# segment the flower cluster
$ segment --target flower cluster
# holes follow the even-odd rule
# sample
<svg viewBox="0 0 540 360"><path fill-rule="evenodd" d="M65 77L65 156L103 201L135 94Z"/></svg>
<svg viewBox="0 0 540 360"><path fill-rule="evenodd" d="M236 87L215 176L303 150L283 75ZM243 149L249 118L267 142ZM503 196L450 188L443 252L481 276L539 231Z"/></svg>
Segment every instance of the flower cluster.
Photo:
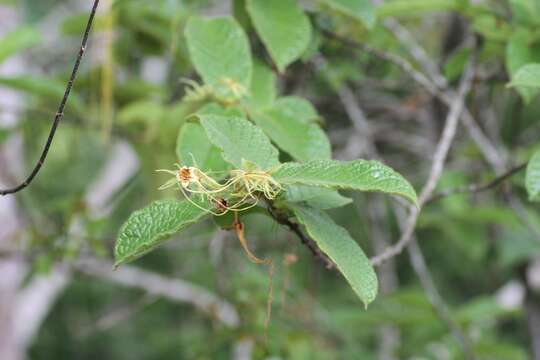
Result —
<svg viewBox="0 0 540 360"><path fill-rule="evenodd" d="M192 166L181 166L177 164L177 170L173 170L161 169L156 171L168 173L175 176L159 188L161 190L169 188L177 185L188 201L196 206L217 216L222 215L230 211L234 211L238 212L247 210L257 205L262 195L269 200L274 200L284 188L267 172L258 170L243 170L239 169L230 171L229 177L225 182L221 183L216 180L203 171L196 167ZM193 201L192 196L198 197L201 201ZM202 204L208 203L211 208L205 208Z"/></svg>

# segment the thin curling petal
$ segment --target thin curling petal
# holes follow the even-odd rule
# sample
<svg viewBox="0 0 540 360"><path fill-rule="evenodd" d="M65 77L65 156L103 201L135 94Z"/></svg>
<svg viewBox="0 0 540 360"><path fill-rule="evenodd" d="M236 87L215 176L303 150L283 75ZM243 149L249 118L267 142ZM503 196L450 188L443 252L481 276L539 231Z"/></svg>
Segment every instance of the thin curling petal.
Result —
<svg viewBox="0 0 540 360"><path fill-rule="evenodd" d="M158 188L158 190L163 190L167 189L176 185L177 183L176 179L171 179L165 183Z"/></svg>
<svg viewBox="0 0 540 360"><path fill-rule="evenodd" d="M275 199L283 189L281 185L273 179L271 175L266 172L255 169L248 171L240 169L230 171L231 177L222 184L195 166L183 166L179 164L175 164L177 171L162 169L156 171L165 173L175 176L161 186L160 190L166 189L178 184L179 188L186 199L198 207L216 216L220 216L230 211L239 212L247 210L258 205L261 195L270 200ZM202 202L196 202L191 199L192 196L199 196ZM208 203L208 207L203 207L204 202ZM214 209L219 210L219 212L212 210Z"/></svg>

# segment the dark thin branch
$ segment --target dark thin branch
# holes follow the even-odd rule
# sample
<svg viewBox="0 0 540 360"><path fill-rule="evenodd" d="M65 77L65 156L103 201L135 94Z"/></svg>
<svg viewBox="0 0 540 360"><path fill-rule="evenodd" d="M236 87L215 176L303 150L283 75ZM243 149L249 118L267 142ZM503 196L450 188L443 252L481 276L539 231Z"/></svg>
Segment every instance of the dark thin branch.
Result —
<svg viewBox="0 0 540 360"><path fill-rule="evenodd" d="M331 260L324 254L321 251L313 241L303 233L298 224L293 222L287 217L281 214L277 213L275 208L269 203L268 210L271 217L278 223L285 226L296 235L300 239L301 243L307 247L315 258L323 262L327 269L331 269L335 268L335 263Z"/></svg>
<svg viewBox="0 0 540 360"><path fill-rule="evenodd" d="M81 45L70 77L66 86L66 90L55 115L49 135L40 157L29 176L19 185L9 189L0 190L0 195L3 196L16 193L26 188L38 174L45 161L53 141L58 126L64 115L66 105L68 101L82 61L85 53L89 37L99 3L99 0L94 0L94 3L90 13L87 25L83 36Z"/></svg>
<svg viewBox="0 0 540 360"><path fill-rule="evenodd" d="M428 203L433 202L441 199L455 194L470 193L478 193L491 190L495 188L502 183L514 175L522 171L527 167L527 163L523 163L510 169L506 172L487 183L483 184L473 184L468 186L451 189L447 189L435 194L425 202Z"/></svg>

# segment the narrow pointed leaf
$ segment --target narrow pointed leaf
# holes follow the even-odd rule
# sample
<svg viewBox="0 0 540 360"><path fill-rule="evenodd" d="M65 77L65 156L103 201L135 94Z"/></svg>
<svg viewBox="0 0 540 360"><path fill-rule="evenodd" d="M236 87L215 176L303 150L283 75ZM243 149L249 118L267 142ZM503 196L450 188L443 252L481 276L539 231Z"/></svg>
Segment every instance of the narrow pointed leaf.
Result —
<svg viewBox="0 0 540 360"><path fill-rule="evenodd" d="M308 233L322 251L335 263L354 291L366 306L375 299L378 291L378 284L375 272L369 260L355 240L350 236L347 230L338 225L324 212L306 207L294 207L293 210L299 222L305 226Z"/></svg>
<svg viewBox="0 0 540 360"><path fill-rule="evenodd" d="M271 173L275 180L284 185L305 185L349 189L363 191L374 191L392 194L401 196L416 204L417 200L416 192L409 182L398 173L389 167L376 161L358 160L347 162L332 160L317 160L302 164L296 163L286 163Z"/></svg>
<svg viewBox="0 0 540 360"><path fill-rule="evenodd" d="M165 241L172 235L202 219L208 213L187 201L169 200L157 201L144 208L133 213L120 230L116 244L114 253L116 266L129 261L135 260L153 249Z"/></svg>

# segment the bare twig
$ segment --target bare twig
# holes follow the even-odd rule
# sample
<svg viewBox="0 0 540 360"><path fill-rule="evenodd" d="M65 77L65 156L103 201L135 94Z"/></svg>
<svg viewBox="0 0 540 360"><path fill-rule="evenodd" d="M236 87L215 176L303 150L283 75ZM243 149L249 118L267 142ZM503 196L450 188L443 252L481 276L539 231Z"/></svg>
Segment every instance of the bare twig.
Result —
<svg viewBox="0 0 540 360"><path fill-rule="evenodd" d="M384 251L389 245L388 227L382 223L385 213L384 203L381 198L369 198L366 209L369 222L369 231L370 238L374 251L377 253ZM398 359L396 355L400 345L401 339L400 328L391 323L380 325L378 330L379 336L379 341L378 355L380 360L393 360ZM399 279L396 267L396 263L391 259L377 268L377 276L379 280L379 289L381 296L389 295L395 291L399 285Z"/></svg>
<svg viewBox="0 0 540 360"><path fill-rule="evenodd" d="M447 305L439 293L434 283L421 251L413 236L411 243L408 249L412 265L420 280L421 284L438 316L449 328L461 346L468 359L474 359L471 342L467 336L453 320ZM352 90L344 85L338 94L349 117L355 124L355 128L361 137L361 141L369 143L368 149L373 149L369 156L380 157L369 135L370 133L369 124L363 112L352 95ZM380 350L379 354L382 359L393 359L393 350L399 341L399 332L393 326L384 326L380 328L381 338ZM377 225L377 220L380 216L380 204L372 203L368 207L368 213L372 226L372 236L376 252L383 252L386 242ZM390 259L377 268L381 285L381 293L386 293L396 286L397 282L393 263ZM402 209L396 206L395 210L400 220L405 216L399 216Z"/></svg>
<svg viewBox="0 0 540 360"><path fill-rule="evenodd" d="M41 275L33 277L29 284L19 291L15 303L13 319L17 320L14 327L14 336L20 349L27 349L31 343L48 313L66 286L68 285L70 278L69 272L59 266L51 271L51 275Z"/></svg>
<svg viewBox="0 0 540 360"><path fill-rule="evenodd" d="M358 144L364 148L364 152L371 155L375 155L377 152L374 142L371 140L372 132L364 112L356 102L354 92L346 85L342 85L337 91L339 97L355 129L358 136L361 137L360 142L356 137L352 137L350 142L354 143L356 147ZM350 147L348 143L347 148Z"/></svg>
<svg viewBox="0 0 540 360"><path fill-rule="evenodd" d="M452 189L447 189L435 194L428 199L426 203L432 202L455 194L470 193L478 193L490 190L495 188L502 183L511 177L525 169L528 163L523 163L519 165L512 168L503 174L492 180L486 183L480 184L474 184L463 187L456 188Z"/></svg>
<svg viewBox="0 0 540 360"><path fill-rule="evenodd" d="M401 43L405 49L407 49L411 55L420 65L425 72L439 88L446 88L448 85L447 79L441 74L437 66L430 58L422 46L420 46L407 29L400 24L399 22L392 18L388 18L384 20L384 24L394 35Z"/></svg>
<svg viewBox="0 0 540 360"><path fill-rule="evenodd" d="M321 31L328 37L340 42L349 47L358 50L367 52L374 56L386 61L391 62L412 78L416 82L427 90L429 94L439 99L446 105L450 107L454 101L456 96L451 90L446 87L439 87L442 83L433 81L412 65L408 60L397 55L374 48L366 44L357 42L340 36L327 30ZM504 158L499 154L497 149L485 135L475 121L473 115L466 107L461 114L461 119L467 131L482 153L488 163L498 172L504 171Z"/></svg>
<svg viewBox="0 0 540 360"><path fill-rule="evenodd" d="M373 138L373 131L371 126L365 113L356 99L354 92L347 84L343 84L337 91L338 96L355 130L355 134L352 134L348 143L362 143L364 152L369 156L375 158L381 158ZM370 200L367 207L370 231L370 239L376 252L382 252L389 245L386 239L385 227L380 223L384 212L383 203L378 199L374 200ZM396 349L399 347L401 334L399 328L391 324L385 324L380 326L378 330L379 338L379 344L378 355L381 360L392 360L396 359ZM399 279L398 278L394 261L388 261L377 269L377 273L379 281L381 294L388 294L394 291L398 286ZM347 145L345 152L351 147Z"/></svg>
<svg viewBox="0 0 540 360"><path fill-rule="evenodd" d="M408 248L411 262L432 305L435 309L439 318L446 323L460 344L468 359L473 359L474 355L472 349L471 342L459 327L453 320L446 304L436 288L426 264L420 248L413 236L411 244ZM351 120L360 123L354 128L364 131L369 135L369 125L365 116L352 96L352 91L345 86L345 90L340 93L340 98ZM394 327L384 326L381 330L382 336L380 358L392 358L392 351L399 339L399 334ZM388 261L380 265L378 270L382 293L387 292L397 283L397 279L388 278L388 275L396 274L393 268L392 261ZM375 251L380 252L385 251L380 246L386 243L380 232L381 229L372 228L372 238L374 238ZM378 216L374 213L379 211L377 204L371 204L368 208L368 215L375 226ZM375 150L370 155L375 157L379 157L371 139L368 137L362 137L362 141L369 142ZM401 209L396 206L395 210ZM399 216L400 220L404 216Z"/></svg>
<svg viewBox="0 0 540 360"><path fill-rule="evenodd" d="M94 0L94 2L86 27L79 52L76 58L72 72L67 84L65 92L54 118L53 122L47 141L43 149L41 156L30 174L22 183L10 189L0 190L0 195L7 195L16 193L26 188L33 180L36 177L45 161L53 141L58 126L64 115L65 108L67 104L83 58L85 53L90 33L97 10L99 4L99 0Z"/></svg>
<svg viewBox="0 0 540 360"><path fill-rule="evenodd" d="M465 105L465 98L471 88L474 74L474 61L471 60L463 76L459 87L458 94L451 107L445 122L445 126L434 156L429 176L420 194L418 202L418 207L414 206L410 206L410 214L407 220L407 223L398 242L387 250L371 259L372 264L376 266L388 259L400 254L409 243L413 234L419 215L421 208L431 196L441 176L449 150L455 136L461 113Z"/></svg>
<svg viewBox="0 0 540 360"><path fill-rule="evenodd" d="M96 332L104 332L120 324L125 322L151 304L155 303L158 299L156 297L145 294L137 301L133 303L131 299L128 304L123 304L112 310L107 312L87 326L77 331L77 335L82 338L88 337Z"/></svg>
<svg viewBox="0 0 540 360"><path fill-rule="evenodd" d="M487 163L498 173L504 172L506 162L503 156L500 155L497 149L483 132L479 125L475 121L473 116L469 110L465 109L462 114L462 122L468 133L480 150Z"/></svg>
<svg viewBox="0 0 540 360"><path fill-rule="evenodd" d="M233 347L232 360L251 360L253 357L253 353L255 342L253 338L245 337L240 339L235 343Z"/></svg>
<svg viewBox="0 0 540 360"><path fill-rule="evenodd" d="M158 274L131 266L123 266L114 271L112 263L90 259L85 260L81 260L76 266L79 271L92 276L98 277L121 286L141 289L150 295L162 297L177 302L186 302L191 304L196 308L218 320L227 326L234 328L238 327L240 321L239 316L235 308L228 302L218 297L214 294L203 288L180 279L170 279Z"/></svg>

